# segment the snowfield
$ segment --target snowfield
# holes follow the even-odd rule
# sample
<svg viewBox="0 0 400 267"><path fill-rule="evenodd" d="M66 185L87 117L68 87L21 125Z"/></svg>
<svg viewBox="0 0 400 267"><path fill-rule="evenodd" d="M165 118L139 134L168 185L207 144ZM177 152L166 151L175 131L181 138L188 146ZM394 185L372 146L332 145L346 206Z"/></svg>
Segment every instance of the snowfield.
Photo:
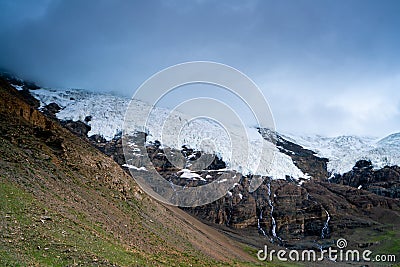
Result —
<svg viewBox="0 0 400 267"><path fill-rule="evenodd" d="M271 176L275 179L285 179L286 175L296 179L309 177L294 165L291 158L263 139L255 128L246 128L246 136L238 129L232 127L230 133L213 121L202 119L194 120L182 113L163 108L155 107L150 114L144 130L142 125L134 125L134 130L148 132L148 142L160 141L165 146L179 149L184 145L195 149L214 153L223 159L229 168L245 174L251 174ZM58 119L65 120L84 121L86 116L91 116L89 136L96 134L102 135L106 140L111 140L114 136L122 131L125 114L131 100L130 99L109 94L97 93L75 89L40 89L30 91L34 96L40 100L42 107L52 102L56 103L62 108L57 115ZM329 158L328 171L335 173L342 173L350 170L359 159L370 159L377 169L386 165L400 165L400 134L395 134L380 140L366 137L346 136L331 138L320 136L304 136L285 134L284 137L316 152L318 156ZM131 108L137 116L142 116L143 111L150 106L146 103L132 99ZM260 155L262 147L267 148L268 156ZM180 123L170 123L175 121Z"/></svg>
<svg viewBox="0 0 400 267"><path fill-rule="evenodd" d="M350 171L354 166L357 161L363 159L371 161L375 169L378 169L387 166L400 165L400 133L396 133L381 139L377 138L352 136L326 137L317 135L313 136L305 136L289 134L282 135L287 139L313 151L317 153L317 156L324 157L329 159L328 166L328 171L333 174L337 173L340 174Z"/></svg>

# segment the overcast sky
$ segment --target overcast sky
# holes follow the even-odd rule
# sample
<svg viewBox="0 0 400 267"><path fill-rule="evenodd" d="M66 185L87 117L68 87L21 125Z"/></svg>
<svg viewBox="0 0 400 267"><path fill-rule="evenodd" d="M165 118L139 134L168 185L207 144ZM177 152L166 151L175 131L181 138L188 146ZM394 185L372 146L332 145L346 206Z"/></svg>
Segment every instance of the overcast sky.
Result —
<svg viewBox="0 0 400 267"><path fill-rule="evenodd" d="M22 77L36 81L42 86L83 88L116 93L130 97L138 86L153 74L171 65L192 60L203 60L220 62L238 69L254 80L262 90L270 104L278 131L298 133L315 133L327 135L352 134L375 136L383 136L400 130L400 1L334 0L253 1L161 0L157 1L53 0L0 0L0 67L13 71Z"/></svg>

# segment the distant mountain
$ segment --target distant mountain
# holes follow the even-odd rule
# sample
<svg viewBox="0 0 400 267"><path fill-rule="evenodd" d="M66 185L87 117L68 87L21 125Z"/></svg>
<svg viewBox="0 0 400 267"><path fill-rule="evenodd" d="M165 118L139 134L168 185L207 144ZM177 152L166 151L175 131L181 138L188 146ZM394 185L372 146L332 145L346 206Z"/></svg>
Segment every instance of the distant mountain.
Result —
<svg viewBox="0 0 400 267"><path fill-rule="evenodd" d="M394 133L378 141L377 144L378 146L383 148L394 149L399 150L400 146L400 133Z"/></svg>
<svg viewBox="0 0 400 267"><path fill-rule="evenodd" d="M392 166L396 165L400 166L400 141L399 137L400 133L396 133L382 139L368 137L350 136L340 136L331 138L317 135L313 136L305 136L288 134L284 134L283 136L304 147L315 151L317 156L324 157L329 159L328 166L328 170L332 175L337 174L342 174L351 170L358 160L370 160L376 169L382 168L385 166Z"/></svg>

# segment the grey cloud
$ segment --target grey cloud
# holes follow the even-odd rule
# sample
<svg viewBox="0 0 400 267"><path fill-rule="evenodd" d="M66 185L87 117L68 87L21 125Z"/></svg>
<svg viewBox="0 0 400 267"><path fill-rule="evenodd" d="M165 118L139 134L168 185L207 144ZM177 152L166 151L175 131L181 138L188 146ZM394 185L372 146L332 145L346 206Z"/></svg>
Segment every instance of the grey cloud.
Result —
<svg viewBox="0 0 400 267"><path fill-rule="evenodd" d="M129 97L139 85L153 74L170 65L193 60L209 60L224 63L239 69L256 81L268 98L282 130L331 133L333 128L339 133L385 134L398 128L398 122L393 114L384 124L364 124L345 109L334 105L328 105L331 99L349 91L356 95L367 92L391 94L383 105L395 107L393 100L400 99L399 80L392 78L400 73L400 32L397 28L400 23L400 6L397 1L387 1L383 4L372 1L353 1L349 2L327 1L323 3L308 0L294 1L185 1L175 0L163 1L153 0L147 1L63 0L11 1L0 2L0 66L47 87L72 87L103 91L112 91ZM381 86L384 79L391 81L383 84L385 89Z"/></svg>

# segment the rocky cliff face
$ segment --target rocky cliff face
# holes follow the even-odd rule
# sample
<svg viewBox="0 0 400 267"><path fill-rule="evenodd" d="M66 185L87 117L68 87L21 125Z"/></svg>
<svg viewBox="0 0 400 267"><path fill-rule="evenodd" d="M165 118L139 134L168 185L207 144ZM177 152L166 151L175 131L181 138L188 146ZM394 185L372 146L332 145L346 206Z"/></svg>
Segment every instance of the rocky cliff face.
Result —
<svg viewBox="0 0 400 267"><path fill-rule="evenodd" d="M379 225L380 217L374 213L376 208L395 214L400 210L399 200L381 197L367 191L350 188L346 186L314 181L305 182L301 187L292 182L281 180L267 180L253 193L249 193L246 189L247 178L243 178L240 185L231 190L232 194L205 206L185 210L190 213L206 221L216 224L223 224L232 231L245 228L252 229L253 233L257 233L261 240L265 238L286 246L305 247L311 241L334 238L353 229ZM400 222L399 218L396 214L395 221Z"/></svg>
<svg viewBox="0 0 400 267"><path fill-rule="evenodd" d="M11 86L9 84L6 80L0 78L0 86L3 88L7 88L8 91L0 90L0 96L2 100L0 103L0 112L6 112L13 115L15 118L19 118L24 119L31 122L34 126L39 127L45 130L51 130L54 126L54 122L47 119L41 112L36 109L38 105L30 105L26 100L26 95L20 91L17 90ZM36 99L37 104L39 103Z"/></svg>
<svg viewBox="0 0 400 267"><path fill-rule="evenodd" d="M350 172L345 173L342 175L337 175L329 180L332 182L358 188L363 189L378 195L391 198L400 198L400 166L386 166L382 169L374 170L371 162L366 160L359 160Z"/></svg>

